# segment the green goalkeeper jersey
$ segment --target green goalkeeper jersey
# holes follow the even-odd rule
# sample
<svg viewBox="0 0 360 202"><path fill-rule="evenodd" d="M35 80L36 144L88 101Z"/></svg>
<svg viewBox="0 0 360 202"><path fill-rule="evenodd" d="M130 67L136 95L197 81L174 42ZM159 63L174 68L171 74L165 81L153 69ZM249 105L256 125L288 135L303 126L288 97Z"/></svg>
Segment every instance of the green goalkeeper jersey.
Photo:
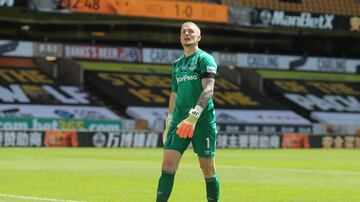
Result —
<svg viewBox="0 0 360 202"><path fill-rule="evenodd" d="M175 126L188 116L190 109L195 107L201 94L203 90L201 82L202 78L214 78L217 70L217 66L213 57L209 54L205 52L200 49L198 49L195 53L187 57L185 55L177 59L172 66L172 92L177 93L173 115L172 125ZM205 122L209 124L215 124L215 113L213 101L212 96L203 111L197 123Z"/></svg>

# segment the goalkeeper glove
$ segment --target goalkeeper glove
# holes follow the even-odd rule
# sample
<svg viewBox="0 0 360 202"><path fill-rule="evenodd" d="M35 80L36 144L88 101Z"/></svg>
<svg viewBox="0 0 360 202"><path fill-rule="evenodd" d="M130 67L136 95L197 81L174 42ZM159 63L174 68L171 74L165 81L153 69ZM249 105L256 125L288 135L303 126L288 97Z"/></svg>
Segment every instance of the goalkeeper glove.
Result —
<svg viewBox="0 0 360 202"><path fill-rule="evenodd" d="M166 139L168 131L170 127L171 122L173 117L173 114L171 113L169 113L167 118L165 122L165 128L162 135L163 144L165 144Z"/></svg>
<svg viewBox="0 0 360 202"><path fill-rule="evenodd" d="M196 123L197 123L198 119L200 116L203 109L199 106L197 104L197 106L189 111L189 116L177 125L178 128L176 132L180 137L185 139L188 138L192 138Z"/></svg>

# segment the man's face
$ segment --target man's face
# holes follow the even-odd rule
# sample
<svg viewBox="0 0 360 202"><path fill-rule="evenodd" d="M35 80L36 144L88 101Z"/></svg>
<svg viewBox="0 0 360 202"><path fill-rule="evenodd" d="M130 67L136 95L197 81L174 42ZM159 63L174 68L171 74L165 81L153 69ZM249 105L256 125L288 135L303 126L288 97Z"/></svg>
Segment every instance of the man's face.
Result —
<svg viewBox="0 0 360 202"><path fill-rule="evenodd" d="M201 38L200 35L200 31L196 26L196 25L189 23L185 23L181 28L181 32L180 39L181 43L184 47L188 47L197 45Z"/></svg>

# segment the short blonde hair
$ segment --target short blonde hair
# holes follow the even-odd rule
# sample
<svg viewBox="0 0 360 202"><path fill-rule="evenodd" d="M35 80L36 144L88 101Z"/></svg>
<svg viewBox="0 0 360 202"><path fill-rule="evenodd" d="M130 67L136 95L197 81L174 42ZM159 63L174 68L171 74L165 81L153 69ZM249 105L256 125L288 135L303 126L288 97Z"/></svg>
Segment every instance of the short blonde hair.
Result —
<svg viewBox="0 0 360 202"><path fill-rule="evenodd" d="M188 22L184 22L181 27L182 27L187 24L193 25L196 27L196 31L197 30L199 35L201 35L201 30L199 26L193 22L189 21Z"/></svg>

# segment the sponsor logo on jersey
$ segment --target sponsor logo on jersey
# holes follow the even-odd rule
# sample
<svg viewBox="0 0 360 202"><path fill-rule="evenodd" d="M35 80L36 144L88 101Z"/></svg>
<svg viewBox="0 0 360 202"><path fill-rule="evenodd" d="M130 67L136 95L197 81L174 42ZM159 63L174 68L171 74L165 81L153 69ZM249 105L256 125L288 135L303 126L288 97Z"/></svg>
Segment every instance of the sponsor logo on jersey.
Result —
<svg viewBox="0 0 360 202"><path fill-rule="evenodd" d="M217 74L216 73L216 67L212 66L207 66L207 73Z"/></svg>
<svg viewBox="0 0 360 202"><path fill-rule="evenodd" d="M177 82L178 83L188 81L196 80L199 78L195 75L189 76L187 75L185 75L179 78L176 78Z"/></svg>

